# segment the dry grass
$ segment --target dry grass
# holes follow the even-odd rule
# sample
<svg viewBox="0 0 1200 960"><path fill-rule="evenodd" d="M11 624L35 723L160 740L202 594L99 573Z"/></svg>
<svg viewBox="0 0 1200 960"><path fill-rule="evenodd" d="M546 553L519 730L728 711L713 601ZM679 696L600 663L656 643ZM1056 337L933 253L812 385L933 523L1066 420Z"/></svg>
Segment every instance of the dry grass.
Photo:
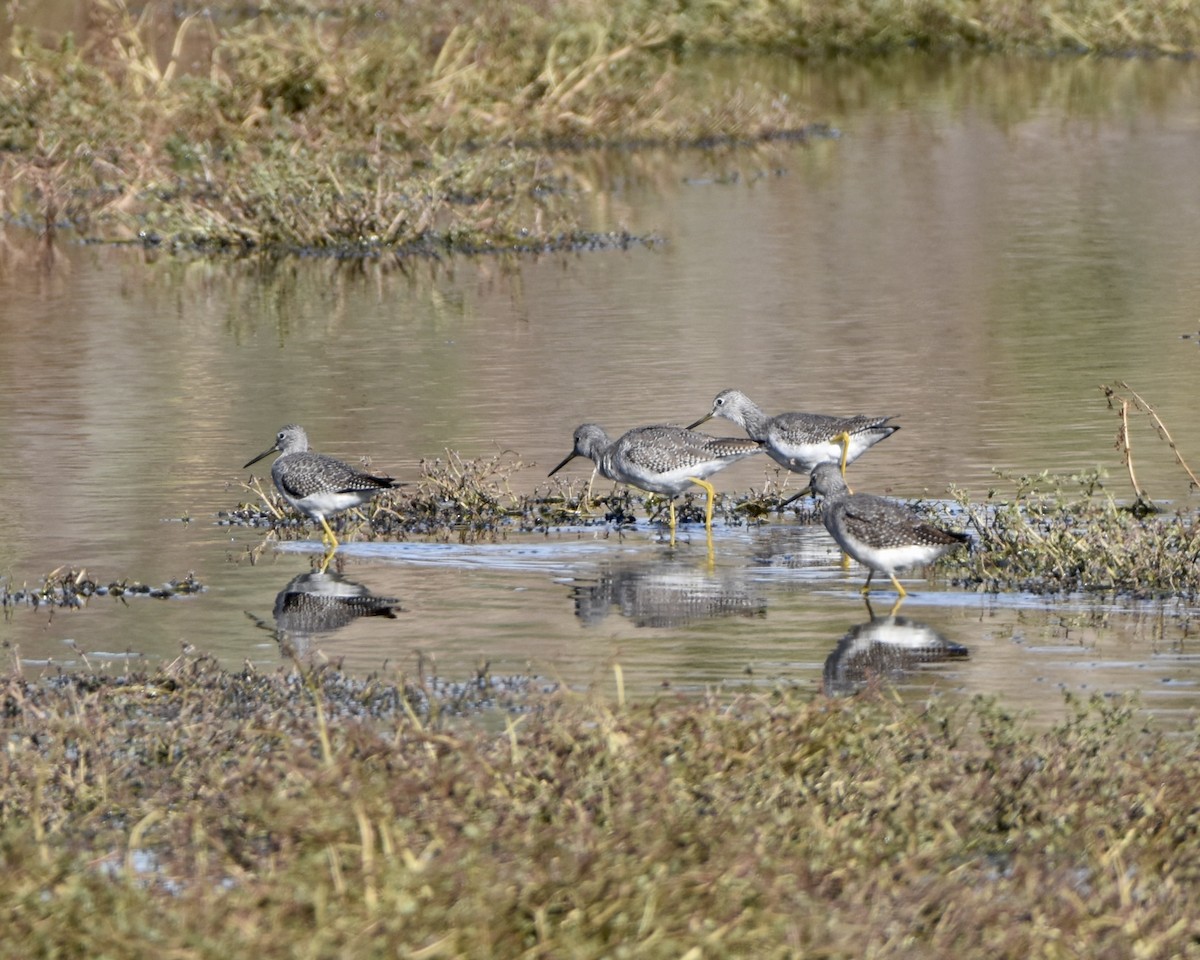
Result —
<svg viewBox="0 0 1200 960"><path fill-rule="evenodd" d="M246 20L242 4L150 4L135 13L121 0L98 0L79 36L40 37L18 26L0 89L0 211L47 233L70 225L88 237L203 251L322 250L361 255L628 245L651 238L594 233L587 222L569 152L581 146L658 143L728 144L802 135L808 121L782 92L736 81L715 89L679 77L713 51L813 54L935 48L1180 52L1195 48L1200 25L1186 4L1013 4L957 3L659 4L636 0L616 5L584 0L522 4L404 2L271 4Z"/></svg>
<svg viewBox="0 0 1200 960"><path fill-rule="evenodd" d="M6 941L27 956L218 957L575 956L1169 957L1200 953L1200 810L1194 798L1196 735L1165 738L1142 728L1129 705L1100 701L1070 705L1066 722L1035 731L988 703L917 710L884 698L809 701L785 692L710 702L661 702L625 708L562 694L532 700L498 732L419 719L383 679L349 686L334 671L270 676L226 673L200 659L138 677L5 678L0 796L1 911Z"/></svg>

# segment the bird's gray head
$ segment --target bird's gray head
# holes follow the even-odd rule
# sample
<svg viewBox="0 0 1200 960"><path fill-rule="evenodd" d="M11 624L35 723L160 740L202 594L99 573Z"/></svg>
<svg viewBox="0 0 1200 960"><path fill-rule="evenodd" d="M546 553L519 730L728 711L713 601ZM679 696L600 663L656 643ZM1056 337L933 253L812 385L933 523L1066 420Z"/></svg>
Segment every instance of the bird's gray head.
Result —
<svg viewBox="0 0 1200 960"><path fill-rule="evenodd" d="M837 462L823 462L814 467L810 475L810 489L817 495L825 497L832 497L844 493L848 488Z"/></svg>
<svg viewBox="0 0 1200 960"><path fill-rule="evenodd" d="M275 444L245 464L243 470L274 452L278 451L282 454L308 451L308 440L305 430L297 424L289 424L282 427L276 436Z"/></svg>
<svg viewBox="0 0 1200 960"><path fill-rule="evenodd" d="M736 413L743 405L746 400L746 396L736 389L727 389L720 392L714 399L711 411L705 416L689 425L687 429L693 429L713 418L722 417L736 421Z"/></svg>
<svg viewBox="0 0 1200 960"><path fill-rule="evenodd" d="M609 439L604 429L597 424L582 424L576 430L573 437L573 451L547 475L551 477L577 456L586 457L596 462L604 451L609 445Z"/></svg>

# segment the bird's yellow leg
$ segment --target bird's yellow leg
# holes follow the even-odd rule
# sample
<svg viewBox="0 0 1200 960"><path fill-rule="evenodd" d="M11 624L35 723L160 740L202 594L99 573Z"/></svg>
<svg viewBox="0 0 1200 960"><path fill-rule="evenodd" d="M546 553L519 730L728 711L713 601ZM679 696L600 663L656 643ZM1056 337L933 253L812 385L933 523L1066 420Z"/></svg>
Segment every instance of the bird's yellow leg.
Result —
<svg viewBox="0 0 1200 960"><path fill-rule="evenodd" d="M903 599L907 597L907 592L900 582L899 582L894 573L891 573L891 581L898 593L898 599Z"/></svg>
<svg viewBox="0 0 1200 960"><path fill-rule="evenodd" d="M694 483L702 487L706 492L707 497L705 515L706 542L708 562L711 566L715 560L715 550L712 535L712 518L714 510L715 490L711 483L699 478L688 478Z"/></svg>
<svg viewBox="0 0 1200 960"><path fill-rule="evenodd" d="M874 572L874 568L869 568L868 578L861 589L861 592L864 597L868 596L870 591L870 585Z"/></svg>
<svg viewBox="0 0 1200 960"><path fill-rule="evenodd" d="M675 544L676 518L674 502L673 496L669 501L669 518L670 544L673 548Z"/></svg>
<svg viewBox="0 0 1200 960"><path fill-rule="evenodd" d="M696 477L690 477L690 481L701 487L706 491L707 497L705 513L705 523L706 531L711 537L713 511L714 513L715 490L711 483L703 479Z"/></svg>
<svg viewBox="0 0 1200 960"><path fill-rule="evenodd" d="M848 432L844 431L836 436L832 439L842 445L842 454L840 460L840 469L844 479L848 460L849 447L851 442L851 438Z"/></svg>
<svg viewBox="0 0 1200 960"><path fill-rule="evenodd" d="M330 562L336 554L336 548L332 549L329 549L324 555L320 564L317 569L318 574L323 574L325 573Z"/></svg>
<svg viewBox="0 0 1200 960"><path fill-rule="evenodd" d="M339 542L323 515L319 518L324 531L323 541L328 543L331 552L336 551L339 546Z"/></svg>

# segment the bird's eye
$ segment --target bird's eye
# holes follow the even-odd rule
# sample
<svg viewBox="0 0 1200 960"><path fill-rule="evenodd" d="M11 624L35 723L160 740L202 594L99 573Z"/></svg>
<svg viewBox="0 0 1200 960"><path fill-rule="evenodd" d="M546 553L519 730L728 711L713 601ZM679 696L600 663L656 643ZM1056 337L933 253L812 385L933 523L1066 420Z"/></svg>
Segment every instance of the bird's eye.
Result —
<svg viewBox="0 0 1200 960"><path fill-rule="evenodd" d="M284 440L286 435L284 431L280 431L277 435L277 441L280 441Z"/></svg>
<svg viewBox="0 0 1200 960"><path fill-rule="evenodd" d="M714 405L718 407L723 406L725 402L725 398L717 398Z"/></svg>

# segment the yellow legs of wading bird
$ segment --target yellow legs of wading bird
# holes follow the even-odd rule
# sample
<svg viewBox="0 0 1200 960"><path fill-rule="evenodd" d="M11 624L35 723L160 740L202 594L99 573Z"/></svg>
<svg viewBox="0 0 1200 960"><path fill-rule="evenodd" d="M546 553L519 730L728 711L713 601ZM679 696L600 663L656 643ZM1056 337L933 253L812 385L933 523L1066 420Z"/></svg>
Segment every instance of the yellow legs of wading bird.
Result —
<svg viewBox="0 0 1200 960"><path fill-rule="evenodd" d="M793 472L808 473L819 463L839 460L843 477L847 466L872 446L897 431L900 426L889 423L892 417L861 416L839 417L813 413L792 412L769 416L739 390L727 389L716 396L709 414L689 426L694 428L712 418L725 418L741 426L751 438L764 444L766 451L778 463ZM798 497L793 497L780 506L785 506Z"/></svg>
<svg viewBox="0 0 1200 960"><path fill-rule="evenodd" d="M271 469L272 479L279 492L293 507L306 516L319 522L323 530L322 542L327 546L326 563L340 545L326 518L367 502L382 490L399 486L392 478L370 475L332 457L309 451L306 432L298 425L287 425L280 430L273 446L245 464L244 469L275 452L280 452Z"/></svg>
<svg viewBox="0 0 1200 960"><path fill-rule="evenodd" d="M895 576L896 570L918 563L928 563L969 541L968 535L943 529L921 518L904 504L869 494L851 494L835 463L818 464L811 472L810 485L813 493L823 497L823 522L828 532L847 554L868 567L870 572L862 590L864 595L869 593L871 579L876 571L888 574L900 598L907 596L907 592Z"/></svg>
<svg viewBox="0 0 1200 960"><path fill-rule="evenodd" d="M741 438L715 438L687 429L671 426L647 426L632 429L614 441L610 441L605 431L596 424L583 424L574 432L572 452L549 473L551 477L577 456L587 457L594 462L599 473L608 479L672 498L694 483L706 491L705 529L710 548L715 491L706 478L726 466L762 450L761 445L755 441ZM672 546L675 539L676 519L673 498L669 502L669 525Z"/></svg>

